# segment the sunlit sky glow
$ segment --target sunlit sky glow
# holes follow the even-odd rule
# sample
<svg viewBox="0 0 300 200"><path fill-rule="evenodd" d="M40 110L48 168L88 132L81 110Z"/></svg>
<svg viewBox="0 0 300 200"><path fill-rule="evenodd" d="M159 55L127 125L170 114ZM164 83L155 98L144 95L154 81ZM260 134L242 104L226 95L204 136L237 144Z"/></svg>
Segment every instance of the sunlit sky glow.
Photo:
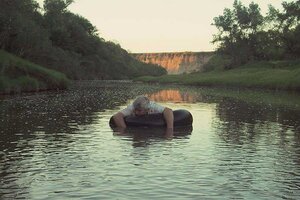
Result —
<svg viewBox="0 0 300 200"><path fill-rule="evenodd" d="M234 0L146 0L76 0L73 4L69 6L69 10L86 18L97 27L100 36L106 40L110 40L120 44L125 49L133 53L158 52L206 51L211 51L215 50L216 46L212 44L213 34L217 34L217 29L212 25L214 17L222 15L224 8L232 8ZM260 7L264 16L267 11L269 3L276 8L281 8L282 0L242 0L243 5L248 6L251 1L256 2ZM42 4L43 0L37 0ZM293 0L286 0L290 2Z"/></svg>

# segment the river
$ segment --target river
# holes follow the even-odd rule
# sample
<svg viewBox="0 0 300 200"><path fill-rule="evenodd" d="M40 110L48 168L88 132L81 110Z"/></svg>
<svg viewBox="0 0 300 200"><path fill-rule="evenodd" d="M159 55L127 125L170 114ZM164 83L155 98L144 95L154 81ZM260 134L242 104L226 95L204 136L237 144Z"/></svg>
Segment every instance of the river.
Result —
<svg viewBox="0 0 300 200"><path fill-rule="evenodd" d="M74 83L69 90L7 96L0 96L0 132L0 199L296 199L300 198L300 95L296 93L239 89L204 88L189 86L167 85L162 86L122 81L84 81ZM194 120L192 130L175 130L172 137L164 136L164 130L144 128L127 130L123 135L110 128L108 122L112 114L123 108L137 96L144 94L163 105L174 109L186 109L192 113Z"/></svg>

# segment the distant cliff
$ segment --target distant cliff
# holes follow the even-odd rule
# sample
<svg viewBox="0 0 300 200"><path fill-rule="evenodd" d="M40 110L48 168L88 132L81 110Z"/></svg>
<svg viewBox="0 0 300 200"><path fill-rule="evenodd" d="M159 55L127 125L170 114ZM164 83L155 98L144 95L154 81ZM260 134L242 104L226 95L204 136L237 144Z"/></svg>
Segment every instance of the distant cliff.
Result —
<svg viewBox="0 0 300 200"><path fill-rule="evenodd" d="M137 53L131 54L132 56L141 61L146 63L150 63L157 64L165 68L168 72L168 74L175 74L190 73L196 71L200 71L203 69L203 65L208 62L208 61L212 56L215 52L176 52L174 53Z"/></svg>

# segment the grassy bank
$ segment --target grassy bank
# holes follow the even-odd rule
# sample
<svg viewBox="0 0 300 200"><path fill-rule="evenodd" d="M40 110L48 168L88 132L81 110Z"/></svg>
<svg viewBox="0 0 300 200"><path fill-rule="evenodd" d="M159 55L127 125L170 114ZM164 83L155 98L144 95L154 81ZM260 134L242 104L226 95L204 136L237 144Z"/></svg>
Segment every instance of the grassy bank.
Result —
<svg viewBox="0 0 300 200"><path fill-rule="evenodd" d="M211 71L200 73L187 74L179 75L167 75L159 77L151 77L149 76L141 77L134 80L138 81L148 82L165 83L174 83L191 85L208 86L242 87L253 88L261 88L281 90L296 90L300 91L300 59L295 61L276 61L248 63L248 64L233 69L227 70L221 69L218 67Z"/></svg>
<svg viewBox="0 0 300 200"><path fill-rule="evenodd" d="M69 82L65 75L59 72L45 68L15 56L0 49L0 94L4 94L26 92L32 92L44 90L61 89L65 89Z"/></svg>

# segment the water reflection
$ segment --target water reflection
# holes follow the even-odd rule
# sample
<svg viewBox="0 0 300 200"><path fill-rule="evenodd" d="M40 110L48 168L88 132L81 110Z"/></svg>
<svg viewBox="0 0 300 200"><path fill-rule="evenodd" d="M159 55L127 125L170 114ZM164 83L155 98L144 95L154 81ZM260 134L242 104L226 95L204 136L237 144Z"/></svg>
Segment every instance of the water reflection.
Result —
<svg viewBox="0 0 300 200"><path fill-rule="evenodd" d="M48 170L55 169L56 173L66 167L60 165L70 157L62 154L75 147L78 142L78 138L90 130L87 126L93 124L97 124L98 121L105 117L100 114L107 110L114 109L118 106L125 104L129 99L146 92L157 91L157 87L142 88L130 83L123 85L117 82L80 82L72 84L73 86L69 91L51 92L3 97L0 101L0 183L0 199L12 199L16 197L15 195L23 196L30 191L31 184L38 180L49 179L44 174L44 169L46 165ZM79 161L85 158L77 158L81 155L78 152L71 157L75 158ZM34 180L30 179L31 175L35 176ZM35 174L39 175L37 178Z"/></svg>
<svg viewBox="0 0 300 200"><path fill-rule="evenodd" d="M195 96L187 91L181 91L177 89L171 89L169 90L161 90L155 93L149 94L149 98L154 101L175 102L188 102L192 103L196 101Z"/></svg>
<svg viewBox="0 0 300 200"><path fill-rule="evenodd" d="M255 104L227 97L222 99L217 105L216 112L217 117L214 121L213 125L216 133L221 141L219 141L220 145L216 148L217 155L216 164L214 168L215 173L225 178L224 182L229 183L235 187L241 187L248 190L257 184L257 180L262 181L256 175L262 173L270 177L276 177L276 182L282 184L286 185L286 190L295 191L299 191L299 182L298 178L300 174L300 161L299 157L300 151L300 132L299 128L300 122L300 111L278 106L263 104ZM273 179L267 180L268 190L272 191L276 190L277 185L274 185ZM256 188L257 192L264 192L260 188ZM237 181L241 179L246 179L246 181ZM236 176L236 180L231 178ZM275 194L269 194L265 196L274 195ZM296 197L291 194L291 198ZM239 182L238 186L235 184Z"/></svg>
<svg viewBox="0 0 300 200"><path fill-rule="evenodd" d="M292 132L296 134L295 136L299 137L300 129L299 131L300 123L300 112L296 110L291 110L286 108L269 106L258 104L250 104L243 101L240 101L228 98L224 98L218 105L216 110L218 118L221 122L215 125L218 127L218 131L224 139L224 140L233 142L234 143L241 143L245 136L246 138L254 142L259 135L262 130L274 130L274 132L280 132L280 135L282 142L286 141L285 137L291 137L288 135Z"/></svg>
<svg viewBox="0 0 300 200"><path fill-rule="evenodd" d="M121 88L119 83L93 82L82 82L78 83L74 83L73 87L68 91L33 94L17 96L0 101L1 118L0 123L1 131L0 129L1 136L0 145L4 148L12 148L11 142L28 137L33 133L42 131L46 134L73 133L80 131L82 126L92 124L102 116L97 114L106 110L111 109L124 104L131 98L149 91L156 91L156 88L140 88L133 84L128 84L122 87ZM8 146L2 146L8 144Z"/></svg>
<svg viewBox="0 0 300 200"><path fill-rule="evenodd" d="M190 136L192 132L193 128L192 126L186 126L184 127L175 127L172 135L168 135L165 128L163 127L155 127L151 128L145 127L130 127L125 130L121 132L117 129L114 130L114 134L115 136L124 137L129 140L132 140L132 146L135 147L146 147L150 145L154 141L166 140L177 139L189 139Z"/></svg>
<svg viewBox="0 0 300 200"><path fill-rule="evenodd" d="M300 124L299 95L278 94L266 96L254 91L246 92L193 87L145 85L126 82L80 82L68 91L4 97L0 101L0 199L58 199L71 197L97 199L118 199L136 197L145 199L162 198L218 199L221 197L225 199L259 199L278 198L295 199L299 198L300 154ZM126 105L137 96L146 93L150 98L174 109L187 109L194 115L193 129L175 130L173 137L165 136L165 129L127 129L122 136L111 130L108 124L111 115ZM280 97L280 101L271 100Z"/></svg>

